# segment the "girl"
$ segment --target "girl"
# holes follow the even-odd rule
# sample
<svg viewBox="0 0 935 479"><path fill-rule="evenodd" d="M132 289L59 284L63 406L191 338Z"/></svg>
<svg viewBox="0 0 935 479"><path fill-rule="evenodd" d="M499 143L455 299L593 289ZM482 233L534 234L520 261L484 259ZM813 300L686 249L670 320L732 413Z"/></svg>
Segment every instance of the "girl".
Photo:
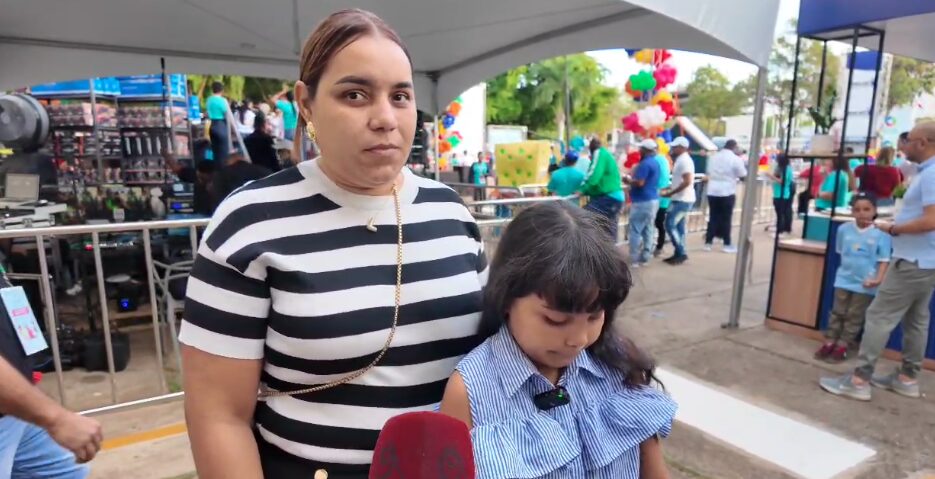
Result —
<svg viewBox="0 0 935 479"><path fill-rule="evenodd" d="M794 193L794 173L787 156L783 154L778 154L776 160L776 171L766 174L773 182L773 202L777 217L777 229L780 234L787 233L791 233L793 220L792 200Z"/></svg>
<svg viewBox="0 0 935 479"><path fill-rule="evenodd" d="M847 348L856 344L856 339L863 326L865 313L885 275L891 255L891 237L873 225L876 214L876 202L874 197L866 193L858 193L852 202L852 213L856 222L842 224L837 231L836 251L841 255L841 262L836 273L834 285L834 302L827 329L825 333L826 341L815 354L815 358L833 362L841 362L847 359Z"/></svg>
<svg viewBox="0 0 935 479"><path fill-rule="evenodd" d="M617 333L614 313L627 296L632 281L622 257L606 233L606 219L558 200L526 209L510 224L499 244L485 292L480 334L487 340L461 361L449 381L439 410L465 422L471 429L478 479L528 478L661 479L668 478L658 437L669 434L677 405L663 393L652 387L654 363Z"/></svg>

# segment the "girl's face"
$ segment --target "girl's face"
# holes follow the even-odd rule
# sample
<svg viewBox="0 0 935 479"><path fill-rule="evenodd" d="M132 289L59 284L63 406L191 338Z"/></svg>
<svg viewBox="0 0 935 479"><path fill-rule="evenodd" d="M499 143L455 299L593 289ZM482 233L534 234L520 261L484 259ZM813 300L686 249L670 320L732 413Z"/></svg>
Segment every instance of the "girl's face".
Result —
<svg viewBox="0 0 935 479"><path fill-rule="evenodd" d="M873 222L874 218L876 215L876 209L870 201L864 200L857 200L852 207L852 214L859 224L865 225Z"/></svg>
<svg viewBox="0 0 935 479"><path fill-rule="evenodd" d="M567 313L556 311L550 308L545 300L536 294L532 294L514 301L508 311L508 326L515 340L520 347L544 375L548 374L569 366L582 351L593 344L599 337L605 321L603 310L593 313Z"/></svg>

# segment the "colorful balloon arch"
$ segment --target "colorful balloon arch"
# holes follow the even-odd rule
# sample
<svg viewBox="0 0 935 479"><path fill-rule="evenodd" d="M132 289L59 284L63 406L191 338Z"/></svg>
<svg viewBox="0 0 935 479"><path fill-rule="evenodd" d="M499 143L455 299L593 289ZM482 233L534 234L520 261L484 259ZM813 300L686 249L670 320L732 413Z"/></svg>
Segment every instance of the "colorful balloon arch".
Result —
<svg viewBox="0 0 935 479"><path fill-rule="evenodd" d="M440 154L445 154L450 152L460 144L464 140L458 131L452 129L459 114L462 108L462 99L459 97L449 104L444 115L441 119L439 126L438 145L438 150Z"/></svg>

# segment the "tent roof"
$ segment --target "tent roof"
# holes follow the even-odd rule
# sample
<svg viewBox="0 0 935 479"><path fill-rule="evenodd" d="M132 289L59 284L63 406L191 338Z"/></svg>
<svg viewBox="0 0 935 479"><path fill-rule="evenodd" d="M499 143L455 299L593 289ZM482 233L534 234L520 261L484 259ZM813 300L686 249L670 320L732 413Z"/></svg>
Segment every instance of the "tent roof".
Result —
<svg viewBox="0 0 935 479"><path fill-rule="evenodd" d="M935 42L935 29L931 28L935 20L935 1L894 1L886 2L878 0L801 0L798 29L800 35L818 39L839 40L850 43L853 36L855 26L859 26L860 46L877 50L879 46L879 32L885 32L884 52L935 62L935 50L931 47Z"/></svg>
<svg viewBox="0 0 935 479"><path fill-rule="evenodd" d="M765 66L771 49L779 0L470 0L359 0L353 6L373 10L398 30L413 54L417 93L424 110L435 110L467 88L515 66L564 54L608 48L633 47L669 48L704 52ZM159 72L159 57L166 57L167 69L174 72L239 74L270 77L297 78L297 56L305 37L325 15L347 6L346 0L266 0L261 2L238 0L81 0L0 0L0 89L21 87L44 82L91 77Z"/></svg>

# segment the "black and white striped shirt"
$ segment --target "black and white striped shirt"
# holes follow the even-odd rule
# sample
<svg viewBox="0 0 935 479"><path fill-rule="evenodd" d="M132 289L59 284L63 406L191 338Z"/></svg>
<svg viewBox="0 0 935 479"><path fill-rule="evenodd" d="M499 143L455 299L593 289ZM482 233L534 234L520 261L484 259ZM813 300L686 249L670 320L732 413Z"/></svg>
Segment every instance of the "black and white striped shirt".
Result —
<svg viewBox="0 0 935 479"><path fill-rule="evenodd" d="M295 390L336 380L369 364L383 346L392 325L396 271L396 219L392 197L359 196L341 189L324 176L314 159L250 184L230 196L219 208L209 226L189 281L181 342L221 357L264 360L262 382L273 390ZM444 185L416 176L405 168L400 197L403 224L403 281L398 331L389 352L373 370L343 386L301 396L271 398L257 404L256 421L260 439L291 455L336 471L367 468L380 429L389 418L408 411L431 410L442 397L445 384L460 358L480 343L477 334L482 289L487 277L487 264L478 227L456 193ZM372 216L378 231L367 231L366 224Z"/></svg>

